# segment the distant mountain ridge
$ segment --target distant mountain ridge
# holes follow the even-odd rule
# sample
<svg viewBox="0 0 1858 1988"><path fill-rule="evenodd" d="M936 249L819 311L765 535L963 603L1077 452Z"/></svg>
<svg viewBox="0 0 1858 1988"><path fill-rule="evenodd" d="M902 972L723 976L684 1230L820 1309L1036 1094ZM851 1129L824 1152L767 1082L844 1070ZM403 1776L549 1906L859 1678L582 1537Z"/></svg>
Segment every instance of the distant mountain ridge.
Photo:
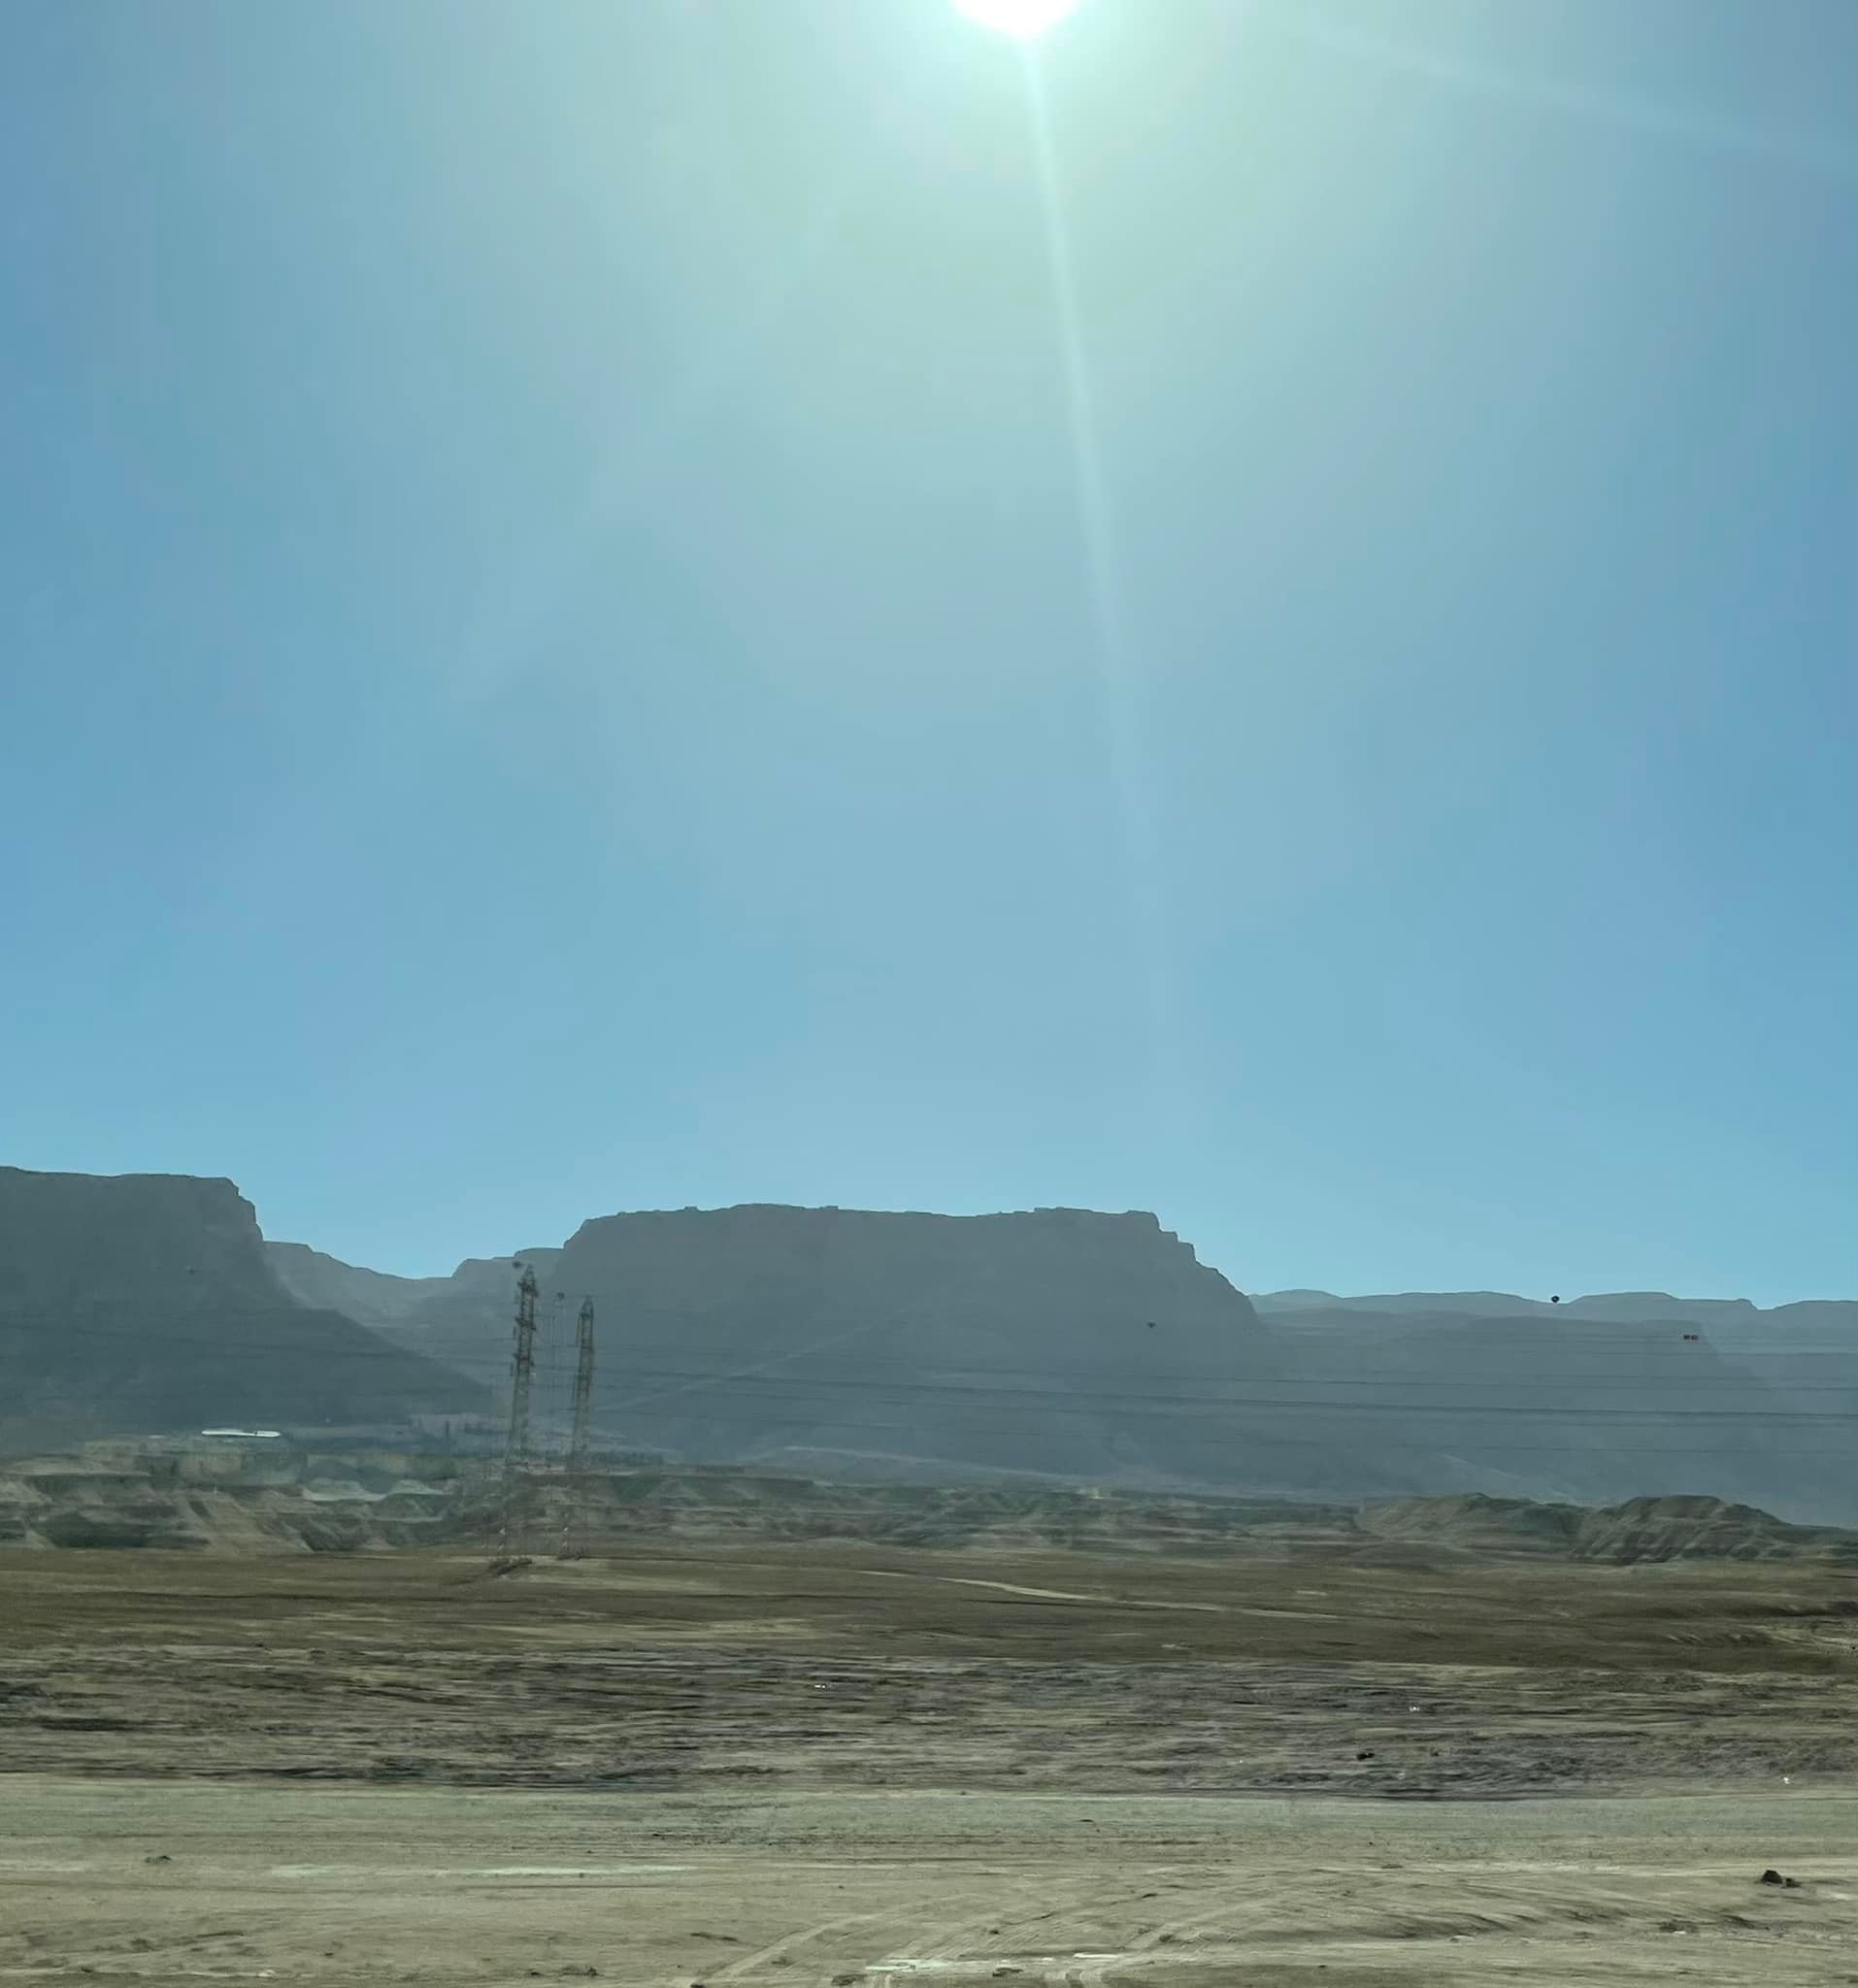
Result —
<svg viewBox="0 0 1858 1988"><path fill-rule="evenodd" d="M1763 1313L1747 1303L1622 1293L1553 1306L1502 1293L1413 1293L1345 1300L1312 1290L1248 1301L1151 1215L1056 1209L977 1217L754 1206L607 1215L585 1223L561 1250L524 1252L561 1314L591 1294L601 1322L596 1419L611 1441L678 1457L870 1475L946 1476L984 1472L1314 1497L1470 1494L1594 1503L1704 1493L1813 1518L1858 1518L1842 1457L1797 1440L1796 1418L1844 1381L1858 1403L1858 1325L1836 1301ZM370 1322L494 1384L508 1375L515 1257L468 1262L450 1280L392 1280Z"/></svg>
<svg viewBox="0 0 1858 1988"><path fill-rule="evenodd" d="M507 1385L517 1260L536 1269L544 1297L535 1426L560 1440L578 1302L592 1295L600 1327L594 1423L605 1444L694 1462L749 1463L888 1478L993 1475L1319 1499L1466 1494L1605 1505L1644 1497L1710 1496L1806 1520L1858 1519L1845 1427L1858 1401L1858 1303L1831 1300L1762 1310L1746 1302L1614 1292L1550 1305L1503 1293L1271 1294L1255 1305L1151 1213L1048 1209L974 1217L761 1205L612 1214L585 1222L565 1244L464 1261L448 1277L398 1278L260 1236L250 1208L228 1181L32 1175L0 1172L0 1369L17 1382L1 1407L0 1442L237 1421L308 1426L491 1408Z"/></svg>
<svg viewBox="0 0 1858 1988"><path fill-rule="evenodd" d="M407 1277L357 1267L299 1243L266 1241L265 1247L271 1269L282 1286L303 1304L338 1309L372 1329L389 1333L411 1347L437 1352L442 1346L467 1355L467 1363L489 1380L501 1376L507 1367L517 1261L530 1265L546 1282L563 1253L559 1247L541 1247L503 1257L467 1258L448 1276ZM494 1359L483 1351L494 1341Z"/></svg>
<svg viewBox="0 0 1858 1988"><path fill-rule="evenodd" d="M1569 1298L1558 1303L1494 1291L1412 1292L1344 1296L1311 1288L1251 1294L1254 1306L1263 1315L1290 1315L1311 1311L1351 1312L1391 1316L1410 1313L1484 1317L1557 1317L1633 1323L1670 1320L1704 1325L1752 1326L1765 1321L1787 1327L1812 1323L1843 1323L1858 1329L1858 1300L1808 1300L1764 1309L1746 1299L1683 1298L1661 1292L1614 1292Z"/></svg>

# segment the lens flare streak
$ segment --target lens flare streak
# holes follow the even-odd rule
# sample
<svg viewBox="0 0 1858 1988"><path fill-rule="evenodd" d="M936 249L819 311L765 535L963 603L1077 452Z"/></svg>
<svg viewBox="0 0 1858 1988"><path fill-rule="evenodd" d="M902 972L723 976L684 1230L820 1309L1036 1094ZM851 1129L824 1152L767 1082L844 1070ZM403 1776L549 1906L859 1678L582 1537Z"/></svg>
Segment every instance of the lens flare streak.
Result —
<svg viewBox="0 0 1858 1988"><path fill-rule="evenodd" d="M1163 911L1157 884L1159 856L1154 812L1144 779L1144 758L1127 666L1128 649L1115 539L1080 320L1069 227L1046 91L1037 57L1029 48L1023 54L1028 116L1045 231L1069 431L1097 682L1099 718L1120 829L1122 870L1138 995L1150 1037L1151 1076L1163 1100L1178 1096L1176 1067L1178 1053Z"/></svg>

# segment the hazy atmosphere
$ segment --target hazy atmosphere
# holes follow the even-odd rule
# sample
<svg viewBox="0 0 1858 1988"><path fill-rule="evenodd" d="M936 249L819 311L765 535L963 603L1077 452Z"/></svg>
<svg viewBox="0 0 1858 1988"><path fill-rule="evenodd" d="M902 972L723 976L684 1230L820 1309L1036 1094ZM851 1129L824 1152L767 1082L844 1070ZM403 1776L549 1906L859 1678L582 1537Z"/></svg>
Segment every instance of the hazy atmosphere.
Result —
<svg viewBox="0 0 1858 1988"><path fill-rule="evenodd" d="M1152 1209L1243 1288L1685 1289L1774 1302L1852 1291L1858 1177L1858 783L1854 778L1858 11L1835 4L1244 5L1239 0L1092 0L1024 46L935 0L142 6L24 2L0 19L0 161L10 281L0 292L0 625L6 1157L34 1168L234 1176L272 1234L400 1273L565 1236L590 1212L758 1201L971 1211L1050 1205Z"/></svg>
<svg viewBox="0 0 1858 1988"><path fill-rule="evenodd" d="M0 1974L59 1987L507 1988L593 1979L630 1988L1841 1988L1858 1971L1858 0L0 0Z"/></svg>

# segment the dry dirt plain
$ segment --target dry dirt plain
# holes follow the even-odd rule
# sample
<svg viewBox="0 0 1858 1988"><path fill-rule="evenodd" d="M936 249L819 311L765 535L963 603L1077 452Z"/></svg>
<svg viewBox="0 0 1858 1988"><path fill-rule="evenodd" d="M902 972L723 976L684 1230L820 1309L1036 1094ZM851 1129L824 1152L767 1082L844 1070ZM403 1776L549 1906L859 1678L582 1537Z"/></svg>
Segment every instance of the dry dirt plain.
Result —
<svg viewBox="0 0 1858 1988"><path fill-rule="evenodd" d="M0 1976L24 1979L499 1982L584 1976L655 1984L1045 1981L1158 1988L1274 1984L1858 1981L1858 1586L1847 1572L1790 1563L1613 1568L1438 1556L1144 1557L678 1543L490 1575L481 1557L438 1551L286 1557L40 1552L0 1555ZM1757 1882L1767 1866L1802 1881L1793 1889Z"/></svg>

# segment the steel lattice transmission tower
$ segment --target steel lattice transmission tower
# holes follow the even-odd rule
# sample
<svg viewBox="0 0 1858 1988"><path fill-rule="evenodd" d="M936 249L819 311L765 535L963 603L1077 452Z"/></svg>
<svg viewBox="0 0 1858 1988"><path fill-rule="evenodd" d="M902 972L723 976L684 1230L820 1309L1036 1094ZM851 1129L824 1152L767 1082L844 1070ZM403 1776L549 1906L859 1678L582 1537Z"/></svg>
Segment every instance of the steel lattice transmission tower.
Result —
<svg viewBox="0 0 1858 1988"><path fill-rule="evenodd" d="M505 1540L509 1547L514 1532L515 1548L520 1551L520 1478L528 1458L530 1435L530 1405L535 1363L538 1287L532 1268L524 1267L518 1281L513 1357L513 1379L506 1468Z"/></svg>
<svg viewBox="0 0 1858 1988"><path fill-rule="evenodd" d="M585 1472L589 1449L591 1403L595 1362L595 1310L591 1296L583 1300L577 1318L577 1365L574 1383L570 1471L577 1474Z"/></svg>

